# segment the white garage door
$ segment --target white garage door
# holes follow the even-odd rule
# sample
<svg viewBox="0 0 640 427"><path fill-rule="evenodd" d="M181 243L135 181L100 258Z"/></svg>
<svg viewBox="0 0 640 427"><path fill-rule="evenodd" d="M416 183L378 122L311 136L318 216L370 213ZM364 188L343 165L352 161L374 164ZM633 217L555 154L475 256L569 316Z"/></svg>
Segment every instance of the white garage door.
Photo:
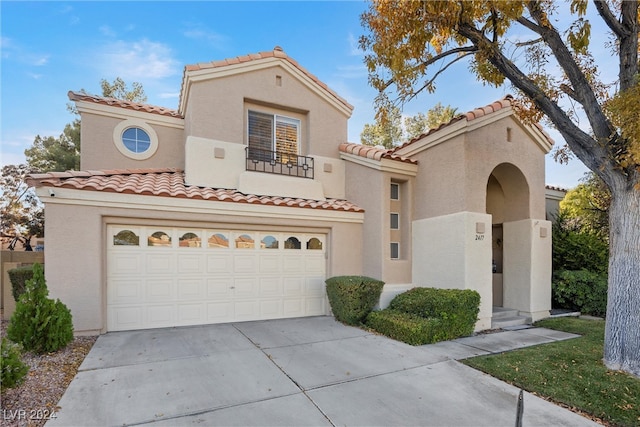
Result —
<svg viewBox="0 0 640 427"><path fill-rule="evenodd" d="M279 318L321 315L327 313L324 287L326 259L325 255L326 235L261 231L255 231L109 225L108 229L107 256L107 306L108 330L113 331Z"/></svg>

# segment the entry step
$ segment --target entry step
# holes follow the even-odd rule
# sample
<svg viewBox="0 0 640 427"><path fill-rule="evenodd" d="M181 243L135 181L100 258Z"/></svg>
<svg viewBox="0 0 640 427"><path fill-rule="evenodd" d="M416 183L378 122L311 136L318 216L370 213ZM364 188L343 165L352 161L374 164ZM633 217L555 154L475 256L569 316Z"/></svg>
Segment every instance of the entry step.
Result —
<svg viewBox="0 0 640 427"><path fill-rule="evenodd" d="M502 307L494 307L493 312L491 328L493 329L497 329L522 325L527 325L532 323L531 318L526 316L519 315L519 311L515 309L506 308Z"/></svg>

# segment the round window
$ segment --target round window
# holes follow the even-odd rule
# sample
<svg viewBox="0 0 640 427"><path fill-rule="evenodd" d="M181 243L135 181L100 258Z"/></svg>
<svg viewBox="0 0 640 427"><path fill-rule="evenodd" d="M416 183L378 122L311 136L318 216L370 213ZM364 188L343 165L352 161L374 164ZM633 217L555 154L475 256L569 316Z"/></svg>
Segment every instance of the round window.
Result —
<svg viewBox="0 0 640 427"><path fill-rule="evenodd" d="M135 160L144 160L149 158L154 155L158 147L158 137L152 126L144 121L137 119L127 119L119 123L114 127L113 136L113 141L117 149L125 156Z"/></svg>
<svg viewBox="0 0 640 427"><path fill-rule="evenodd" d="M125 130L122 135L122 142L125 147L130 151L137 154L146 152L150 148L151 144L151 140L148 134L143 129L136 127L132 127Z"/></svg>

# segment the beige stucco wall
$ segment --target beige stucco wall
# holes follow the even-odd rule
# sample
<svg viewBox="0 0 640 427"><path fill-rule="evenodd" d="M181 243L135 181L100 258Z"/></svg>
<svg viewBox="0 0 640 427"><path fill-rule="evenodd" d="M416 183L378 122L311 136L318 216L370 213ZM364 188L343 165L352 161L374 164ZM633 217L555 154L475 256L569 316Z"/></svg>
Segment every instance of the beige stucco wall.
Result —
<svg viewBox="0 0 640 427"><path fill-rule="evenodd" d="M122 154L116 147L114 140L114 128L125 119L121 117L113 117L85 112L81 112L81 170L124 169L153 168L164 168L171 167L184 169L184 134L182 129L156 124L150 124L158 137L158 148L154 155L145 160L134 160ZM143 122L145 117L149 120L153 119L153 114L141 115Z"/></svg>
<svg viewBox="0 0 640 427"><path fill-rule="evenodd" d="M553 222L555 218L559 212L560 208L560 202L565 198L567 191L563 190L551 188L546 188L545 193L546 219Z"/></svg>
<svg viewBox="0 0 640 427"><path fill-rule="evenodd" d="M343 161L339 159L314 156L314 179L262 173L260 172L246 171L245 146L240 144L197 137L189 136L186 141L185 152L185 182L189 185L218 188L237 189L245 194L274 195L285 197L295 197L316 200L323 200L327 198L345 198L345 166Z"/></svg>
<svg viewBox="0 0 640 427"><path fill-rule="evenodd" d="M76 334L102 333L106 331L106 225L110 223L129 224L150 224L192 227L216 227L260 229L264 227L286 231L322 232L327 234L327 277L348 274L362 274L361 258L362 248L362 214L335 212L343 221L333 221L327 211L317 212L311 209L276 207L271 215L268 210L262 213L266 207L249 205L233 205L237 209L229 211L230 203L199 201L187 202L163 197L110 194L56 188L56 198L49 197L47 189L41 188L38 194L45 203L47 244L44 250L48 265L56 267L46 269L46 277L52 297L61 299L71 310ZM230 212L225 215L215 212L217 205ZM91 196L103 198L100 200L88 200Z"/></svg>
<svg viewBox="0 0 640 427"><path fill-rule="evenodd" d="M13 296L12 285L9 276L8 271L14 268L28 266L38 262L44 266L44 252L28 251L16 251L2 250L0 253L0 306L3 310L2 315L4 320L9 320L15 309L16 302Z"/></svg>
<svg viewBox="0 0 640 427"><path fill-rule="evenodd" d="M246 110L248 104L265 111L278 112L302 119L302 135L301 154L338 158L338 144L347 141L347 116L329 103L324 98L312 91L295 76L281 66L274 63L272 67L201 81L193 82L189 88L187 107L185 113L185 133L189 135L241 144L246 144L247 115ZM282 77L278 86L276 76Z"/></svg>
<svg viewBox="0 0 640 427"><path fill-rule="evenodd" d="M386 283L385 289L392 289L392 285L402 285L411 284L411 216L412 202L411 193L413 181L411 177L381 171L359 164L346 162L347 199L355 203L365 209L365 219L363 229L363 270L365 275L381 280ZM402 182L401 199L401 229L396 232L401 238L400 259L390 259L390 252L391 233L390 226L390 186L392 179L397 182Z"/></svg>
<svg viewBox="0 0 640 427"><path fill-rule="evenodd" d="M364 275L387 282L383 273L383 259L389 258L388 239L388 215L384 216L384 207L388 200L384 197L387 179L385 174L367 167L349 162L346 166L346 180L348 184L346 194L347 199L355 203L365 210L365 220L363 226L362 251L361 255Z"/></svg>
<svg viewBox="0 0 640 427"><path fill-rule="evenodd" d="M475 128L470 132L459 134L444 142L421 151L413 156L419 163L419 170L415 187L415 219L434 217L462 211L479 212L486 213L487 199L487 185L492 172L502 164L512 164L524 176L529 189L528 210L522 217L545 219L545 200L544 193L545 183L544 150L534 142L517 120L510 115L481 127ZM501 185L509 186L509 180L507 176ZM507 140L507 128L510 129L510 141Z"/></svg>
<svg viewBox="0 0 640 427"><path fill-rule="evenodd" d="M505 284L503 305L510 308L514 308L531 317L535 321L548 316L551 308L551 288L550 284L552 271L551 266L551 222L544 220L522 220L503 223L504 233L504 266L503 275Z"/></svg>
<svg viewBox="0 0 640 427"><path fill-rule="evenodd" d="M491 215L471 212L461 212L443 216L413 221L413 259L412 270L413 282L416 286L427 287L476 290L480 294L481 300L476 331L491 328L492 306L491 237ZM476 232L483 227L484 233Z"/></svg>

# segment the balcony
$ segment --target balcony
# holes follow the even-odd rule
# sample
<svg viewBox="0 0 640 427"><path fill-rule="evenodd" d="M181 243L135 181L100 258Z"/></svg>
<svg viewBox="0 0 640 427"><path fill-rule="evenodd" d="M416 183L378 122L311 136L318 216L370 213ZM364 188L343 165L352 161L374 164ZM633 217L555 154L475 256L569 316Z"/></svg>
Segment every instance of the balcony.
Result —
<svg viewBox="0 0 640 427"><path fill-rule="evenodd" d="M246 170L281 175L305 178L314 179L314 158L287 153L266 150L250 147L245 147L246 159Z"/></svg>

